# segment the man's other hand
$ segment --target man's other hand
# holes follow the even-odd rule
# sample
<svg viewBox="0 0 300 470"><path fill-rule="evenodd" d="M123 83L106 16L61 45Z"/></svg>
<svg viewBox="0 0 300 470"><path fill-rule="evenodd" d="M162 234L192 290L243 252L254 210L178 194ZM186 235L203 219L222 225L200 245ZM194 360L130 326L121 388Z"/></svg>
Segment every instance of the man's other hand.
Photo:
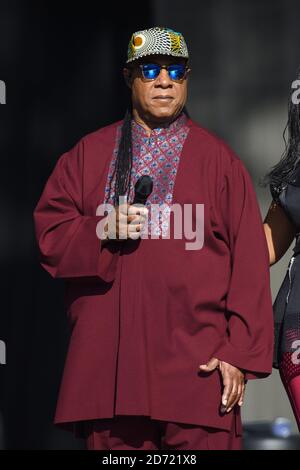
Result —
<svg viewBox="0 0 300 470"><path fill-rule="evenodd" d="M222 405L221 412L230 412L237 403L240 406L242 406L244 400L245 386L244 374L241 370L230 364L214 357L209 360L207 364L202 365L198 366L201 371L209 373L213 371L218 368L221 374L223 382L224 387L222 397Z"/></svg>

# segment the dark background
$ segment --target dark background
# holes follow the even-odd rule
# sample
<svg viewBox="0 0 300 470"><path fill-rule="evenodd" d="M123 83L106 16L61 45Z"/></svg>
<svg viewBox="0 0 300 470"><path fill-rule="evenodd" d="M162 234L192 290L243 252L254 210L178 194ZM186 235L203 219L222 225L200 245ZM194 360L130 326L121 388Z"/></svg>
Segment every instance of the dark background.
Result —
<svg viewBox="0 0 300 470"><path fill-rule="evenodd" d="M1 158L0 187L1 229L1 282L0 340L5 341L7 348L7 365L0 365L0 412L3 432L0 436L0 446L10 449L69 449L82 447L84 442L75 440L71 434L55 428L52 422L69 336L63 305L62 282L53 280L39 265L33 230L32 213L45 183L59 156L74 145L83 135L123 117L129 98L121 73L131 32L157 25L164 25L183 32L191 52L192 74L188 107L191 117L220 135L242 156L256 184L259 176L278 160L283 148L282 133L287 116L286 111L290 86L300 62L299 1L264 0L160 1L128 2L65 3L12 0L0 2L0 79L5 81L7 89L7 104L0 106L0 154ZM270 197L264 192L263 207Z"/></svg>
<svg viewBox="0 0 300 470"><path fill-rule="evenodd" d="M127 3L95 2L93 7L75 3L31 2L11 1L0 3L0 79L5 81L7 90L6 105L0 106L0 134L1 170L0 200L2 217L1 228L1 296L0 339L7 343L7 365L1 366L0 411L3 415L5 447L22 449L69 448L80 446L71 434L54 428L52 422L58 388L68 341L68 329L62 301L62 282L53 280L38 264L33 229L32 213L45 183L58 157L77 142L83 135L123 117L127 105L128 95L121 73L131 32L152 26L150 3L143 0L142 9L131 8Z"/></svg>

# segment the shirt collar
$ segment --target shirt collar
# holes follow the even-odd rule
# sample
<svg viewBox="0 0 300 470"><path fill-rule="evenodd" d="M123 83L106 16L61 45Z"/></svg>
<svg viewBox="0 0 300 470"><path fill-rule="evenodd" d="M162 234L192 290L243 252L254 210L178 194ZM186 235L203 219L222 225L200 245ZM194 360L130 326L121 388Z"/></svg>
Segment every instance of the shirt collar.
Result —
<svg viewBox="0 0 300 470"><path fill-rule="evenodd" d="M157 135L170 135L174 134L180 130L185 126L187 122L187 118L186 114L182 111L177 117L177 118L168 125L163 127L158 127L151 130L151 134L149 137ZM135 121L136 120L132 119L131 124L132 132L134 136L148 137L146 129Z"/></svg>

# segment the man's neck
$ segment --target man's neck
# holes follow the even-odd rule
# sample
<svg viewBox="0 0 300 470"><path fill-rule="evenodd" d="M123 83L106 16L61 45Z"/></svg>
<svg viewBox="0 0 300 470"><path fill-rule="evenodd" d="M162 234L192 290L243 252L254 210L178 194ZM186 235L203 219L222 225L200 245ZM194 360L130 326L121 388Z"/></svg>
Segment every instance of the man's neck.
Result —
<svg viewBox="0 0 300 470"><path fill-rule="evenodd" d="M141 117L137 111L133 109L132 114L134 119L136 123L143 127L146 131L148 137L150 137L151 133L152 130L156 128L167 127L169 126L174 119L170 119L162 121L151 121Z"/></svg>

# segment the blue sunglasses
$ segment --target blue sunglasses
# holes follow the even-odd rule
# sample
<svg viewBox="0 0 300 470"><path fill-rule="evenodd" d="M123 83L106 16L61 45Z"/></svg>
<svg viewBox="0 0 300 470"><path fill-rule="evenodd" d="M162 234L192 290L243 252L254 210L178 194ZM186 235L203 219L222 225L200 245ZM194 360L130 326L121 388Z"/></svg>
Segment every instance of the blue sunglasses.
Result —
<svg viewBox="0 0 300 470"><path fill-rule="evenodd" d="M173 80L178 81L184 79L187 71L190 68L184 64L173 64L166 66L167 65L152 64L146 63L148 64L140 64L139 66L142 72L143 78L149 80L155 80L159 75L162 68L167 70L169 77Z"/></svg>

